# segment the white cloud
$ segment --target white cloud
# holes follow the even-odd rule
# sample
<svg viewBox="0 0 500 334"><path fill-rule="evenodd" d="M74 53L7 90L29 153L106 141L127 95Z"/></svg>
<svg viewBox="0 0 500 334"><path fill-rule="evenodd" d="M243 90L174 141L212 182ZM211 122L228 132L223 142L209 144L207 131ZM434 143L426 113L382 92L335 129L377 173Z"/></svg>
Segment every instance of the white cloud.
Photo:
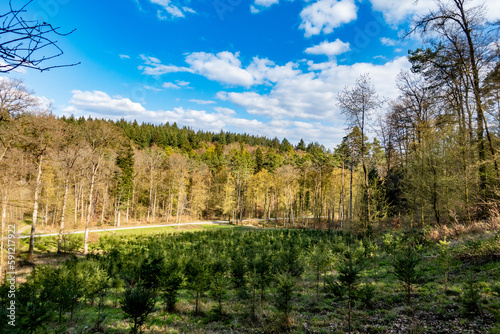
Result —
<svg viewBox="0 0 500 334"><path fill-rule="evenodd" d="M226 51L215 54L202 52L195 52L187 55L185 60L191 67L183 67L172 65L163 65L159 59L142 55L141 56L145 64L138 67L145 75L160 75L168 73L181 72L195 73L204 76L208 79L229 85L248 87L258 84L267 83L274 83L288 77L293 77L301 71L296 70L297 64L290 62L280 67L270 60L254 57L252 61L245 70L242 65L239 59L239 53L233 53ZM190 82L180 81L176 81L176 86L187 86ZM177 88L170 84L166 84L171 88Z"/></svg>
<svg viewBox="0 0 500 334"><path fill-rule="evenodd" d="M120 96L110 97L107 93L100 91L91 91L72 90L73 96L69 102L72 105L62 110L68 112L90 112L102 115L116 115L139 114L143 113L147 110L139 103L134 102L127 98L124 98Z"/></svg>
<svg viewBox="0 0 500 334"><path fill-rule="evenodd" d="M167 65L161 64L161 62L158 58L142 55L141 54L140 58L144 61L145 65L139 65L138 69L143 71L143 74L150 75L160 75L168 73L183 72L192 72L192 70L188 68L171 65Z"/></svg>
<svg viewBox="0 0 500 334"><path fill-rule="evenodd" d="M389 24L396 25L412 18L415 14L420 15L427 14L430 10L434 10L437 8L435 0L420 0L417 2L413 0L369 0L371 3L374 10L382 12L384 16L384 18ZM484 3L487 9L484 14L488 20L493 21L500 19L500 2L496 0L474 0L466 2L466 8L479 5Z"/></svg>
<svg viewBox="0 0 500 334"><path fill-rule="evenodd" d="M20 66L20 67L15 68L11 65L6 62L1 58L0 59L0 70L4 72L12 72L21 74L25 74L27 72L26 69L26 68Z"/></svg>
<svg viewBox="0 0 500 334"><path fill-rule="evenodd" d="M250 6L251 13L255 14L260 12L262 8L263 9L268 8L275 4L279 4L279 0L255 0L253 5Z"/></svg>
<svg viewBox="0 0 500 334"><path fill-rule="evenodd" d="M319 55L335 56L346 52L350 50L350 44L343 42L339 39L337 39L333 42L325 41L319 44L312 47L307 48L304 52L308 54Z"/></svg>
<svg viewBox="0 0 500 334"><path fill-rule="evenodd" d="M269 7L274 4L278 4L279 2L279 0L255 0L254 3L257 6L265 7Z"/></svg>
<svg viewBox="0 0 500 334"><path fill-rule="evenodd" d="M236 115L236 113L233 109L222 107L214 107L214 110L218 112L219 113L227 115Z"/></svg>
<svg viewBox="0 0 500 334"><path fill-rule="evenodd" d="M174 18L184 18L186 13L193 13L191 14L197 13L193 9L185 6L180 6L174 3L170 0L150 0L151 3L158 5L162 7L162 9L157 11L157 17L161 20L166 20Z"/></svg>
<svg viewBox="0 0 500 334"><path fill-rule="evenodd" d="M319 63L304 60L298 63L290 62L281 66L268 59L254 57L246 67L240 59L240 54L226 51L215 54L200 52L188 54L185 59L189 67L172 66L183 71L201 75L223 84L247 88L265 85L268 88L242 91L228 87L216 94L216 98L244 109L248 114L258 116L258 120L235 117L234 109L223 108L210 101L192 99L190 102L201 104L212 104L214 113L196 113L190 109L174 110L162 112L146 112L153 119L174 119L183 125L206 127L194 121L204 122L213 127L221 126L232 131L249 132L269 136L285 136L291 140L297 137L328 144L341 140L345 123L344 117L338 111L336 98L339 92L347 85L353 85L359 75L367 73L371 76L373 85L381 97L396 98L398 94L395 85L395 78L401 69L408 69L410 65L405 57L400 57L379 65L368 63L358 63L350 65L339 65L333 58L328 61ZM333 55L345 50L348 46L339 39L331 43L325 42L310 48L309 53ZM145 66L153 68L162 66L159 59L144 56ZM181 86L180 81L176 81L170 85ZM283 129L279 128L279 124L285 124Z"/></svg>
<svg viewBox="0 0 500 334"><path fill-rule="evenodd" d="M263 95L253 92L245 92L241 93L231 92L219 92L217 95L218 99L230 101L245 108L250 114L259 115L263 115L275 118L280 118L288 114L288 111L279 105L283 102L276 98L273 98L269 96Z"/></svg>
<svg viewBox="0 0 500 334"><path fill-rule="evenodd" d="M234 54L225 50L215 55L210 53L200 52L195 52L190 54L186 57L186 61L190 66L193 71L206 77L211 80L217 81L225 84L243 86L247 87L253 85L254 79L252 75L245 70L241 68L241 63L239 59L239 53Z"/></svg>
<svg viewBox="0 0 500 334"><path fill-rule="evenodd" d="M179 89L181 87L171 82L164 82L162 85L163 88Z"/></svg>
<svg viewBox="0 0 500 334"><path fill-rule="evenodd" d="M234 103L244 108L251 114L269 117L273 119L304 120L315 120L323 122L340 122L340 127L343 122L343 117L339 113L336 106L336 96L345 86L354 84L357 77L362 74L369 73L373 83L379 95L389 98L397 98L397 92L395 88L395 78L402 68L409 68L409 63L405 57L401 57L381 65L376 65L368 63L359 63L352 65L339 65L334 61L317 64L309 62L309 68L318 72L299 73L292 77L285 78L276 83L268 94L259 94L255 92L218 92L217 98Z"/></svg>
<svg viewBox="0 0 500 334"><path fill-rule="evenodd" d="M195 99L191 99L188 101L195 103L204 105L209 104L214 104L217 102L210 100L205 100Z"/></svg>
<svg viewBox="0 0 500 334"><path fill-rule="evenodd" d="M380 41L383 45L388 46L393 46L397 44L399 42L397 41L389 38L383 37L379 39L381 40Z"/></svg>
<svg viewBox="0 0 500 334"><path fill-rule="evenodd" d="M130 59L130 56L124 54L120 54L119 57L122 59Z"/></svg>
<svg viewBox="0 0 500 334"><path fill-rule="evenodd" d="M278 66L271 60L254 57L251 63L246 69L254 78L254 84L261 84L267 82L275 83L284 79L287 78L293 77L300 73L300 71L296 70L297 64L290 62L282 66Z"/></svg>
<svg viewBox="0 0 500 334"><path fill-rule="evenodd" d="M332 33L334 28L340 27L343 24L349 23L357 18L357 8L353 0L318 0L318 1L304 8L300 14L302 21L300 28L305 30L305 36L309 37L323 33L328 34Z"/></svg>
<svg viewBox="0 0 500 334"><path fill-rule="evenodd" d="M51 99L46 98L48 97L42 96L35 96L38 105L41 110L52 110L52 105L54 104L55 100Z"/></svg>
<svg viewBox="0 0 500 334"><path fill-rule="evenodd" d="M144 85L143 87L148 90L149 90L153 91L158 92L162 90L160 89L159 88L147 85Z"/></svg>
<svg viewBox="0 0 500 334"><path fill-rule="evenodd" d="M182 9L184 12L193 13L191 14L196 14L197 12L191 8L187 7L182 7Z"/></svg>

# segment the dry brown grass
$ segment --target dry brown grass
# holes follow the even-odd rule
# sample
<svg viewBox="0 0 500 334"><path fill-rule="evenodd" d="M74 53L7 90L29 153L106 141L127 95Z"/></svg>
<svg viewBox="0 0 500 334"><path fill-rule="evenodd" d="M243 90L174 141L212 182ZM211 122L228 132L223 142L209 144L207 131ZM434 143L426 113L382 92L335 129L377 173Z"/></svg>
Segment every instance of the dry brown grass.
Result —
<svg viewBox="0 0 500 334"><path fill-rule="evenodd" d="M462 223L456 222L446 225L431 227L428 232L428 237L433 240L437 241L445 238L450 239L457 238L465 235L476 234L483 234L487 232L494 232L498 230L499 226L498 221L499 217L495 217L493 221L490 219L486 221L477 221L469 223Z"/></svg>

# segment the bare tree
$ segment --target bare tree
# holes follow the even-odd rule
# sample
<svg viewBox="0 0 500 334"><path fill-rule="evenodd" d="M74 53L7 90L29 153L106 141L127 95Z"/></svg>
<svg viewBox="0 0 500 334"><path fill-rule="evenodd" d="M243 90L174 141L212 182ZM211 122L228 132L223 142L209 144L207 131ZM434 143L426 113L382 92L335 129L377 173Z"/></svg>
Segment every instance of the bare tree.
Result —
<svg viewBox="0 0 500 334"><path fill-rule="evenodd" d="M31 20L26 20L23 16L27 7L34 0L30 0L19 9L14 9L10 0L8 13L0 15L0 72L8 72L21 67L29 68L43 71L58 67L64 67L77 65L77 63L62 65L44 65L49 61L60 56L64 53L54 38L71 34L74 30L67 33L61 33L59 27L53 27L50 23Z"/></svg>
<svg viewBox="0 0 500 334"><path fill-rule="evenodd" d="M65 124L61 129L61 135L56 145L56 151L55 153L58 164L57 170L61 173L61 177L64 183L64 191L61 216L58 243L58 253L62 252L62 245L66 214L66 210L69 191L70 181L77 165L82 163L81 155L83 144L80 132L78 131L76 127L71 124Z"/></svg>
<svg viewBox="0 0 500 334"><path fill-rule="evenodd" d="M83 129L83 136L85 140L89 154L88 161L88 166L90 170L90 184L87 216L85 222L84 245L84 253L87 254L88 250L88 244L90 224L92 213L92 208L95 183L98 171L99 171L105 159L109 159L112 149L120 138L120 134L108 123L102 120L87 120Z"/></svg>
<svg viewBox="0 0 500 334"><path fill-rule="evenodd" d="M0 162L4 158L7 152L12 146L21 131L27 124L22 117L35 111L38 107L39 102L35 96L28 90L22 81L4 78L0 80Z"/></svg>
<svg viewBox="0 0 500 334"><path fill-rule="evenodd" d="M37 170L34 193L34 202L32 220L32 226L30 236L30 240L28 260L32 260L33 256L34 248L35 234L37 223L39 204L39 195L42 181L41 180L43 169L43 165L48 151L53 144L53 131L56 121L54 117L50 115L30 116L31 124L24 129L22 144L23 149L26 151L31 158Z"/></svg>
<svg viewBox="0 0 500 334"><path fill-rule="evenodd" d="M365 219L366 228L370 223L370 192L367 167L365 159L365 142L366 124L371 113L372 113L379 107L381 102L379 100L375 90L370 81L369 75L364 74L357 79L354 87L350 88L346 87L337 97L338 105L342 113L346 115L348 124L351 129L357 128L361 131L360 146L360 154L364 176L367 206L367 213Z"/></svg>

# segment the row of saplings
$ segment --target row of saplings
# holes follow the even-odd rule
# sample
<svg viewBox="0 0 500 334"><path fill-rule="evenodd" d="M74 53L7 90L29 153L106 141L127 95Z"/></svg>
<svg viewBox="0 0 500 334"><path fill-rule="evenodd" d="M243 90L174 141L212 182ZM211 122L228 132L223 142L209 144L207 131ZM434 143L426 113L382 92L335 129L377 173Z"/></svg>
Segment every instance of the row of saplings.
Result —
<svg viewBox="0 0 500 334"><path fill-rule="evenodd" d="M292 298L298 287L297 283L308 268L309 276L314 277L314 290L318 296L321 278L327 291L337 299L344 300L349 309L348 329L351 330L351 308L356 300L361 305L370 306L375 291L373 285L359 284L367 259L375 254L377 244L368 239L358 240L354 237L318 231L265 231L251 232L220 231L191 233L174 236L134 237L128 240L111 239L102 241L104 253L100 255L94 254L81 261L75 258L59 266L46 266L34 270L28 280L18 288L16 297L17 307L18 331L33 333L42 329L56 316L60 324L64 314L68 313L71 320L76 308L84 302L96 308L97 320L91 326L94 331L102 330L106 315L105 302L120 306L125 316L130 321L132 333L139 332L157 305L162 307L164 312L174 312L181 289L186 289L192 296L194 314L200 314L200 299L208 293L215 306L210 313L215 321L225 314L224 303L231 292L248 306L248 318L255 319L259 308L265 300L270 299L283 319L287 320L292 307ZM383 244L386 252L392 256L392 274L405 285L408 302L412 293L412 287L419 283L422 275L418 242L402 242L388 235ZM479 293L472 282L463 299L466 310L473 313L479 306ZM451 260L448 243L442 243L440 257L445 275L449 271ZM1 303L7 302L7 285L3 285ZM334 266L336 275L326 275ZM2 330L14 333L13 329L3 326Z"/></svg>

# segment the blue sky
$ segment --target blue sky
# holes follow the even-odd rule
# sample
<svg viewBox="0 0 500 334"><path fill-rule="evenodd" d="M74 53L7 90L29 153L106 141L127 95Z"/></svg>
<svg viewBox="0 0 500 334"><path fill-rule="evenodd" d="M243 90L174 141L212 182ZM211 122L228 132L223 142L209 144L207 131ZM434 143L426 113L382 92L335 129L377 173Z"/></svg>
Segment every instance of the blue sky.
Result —
<svg viewBox="0 0 500 334"><path fill-rule="evenodd" d="M288 139L295 144L302 137L306 142L317 141L329 148L334 148L345 134L345 122L336 105L336 96L345 86L352 85L360 74L369 73L380 98L396 99L395 78L399 72L410 67L406 59L407 51L418 46L417 38L400 41L399 37L414 16L426 12L435 5L431 0L420 0L416 6L413 0L294 0L124 0L118 1L36 0L27 7L26 19L38 19L60 27L62 32L77 29L70 36L57 38L65 54L56 61L60 63L82 62L79 66L55 69L41 73L31 70L9 73L10 77L21 78L39 96L52 103L53 112L58 115L90 115L101 118L124 119L155 123L171 122L211 131L226 130ZM487 0L489 19L500 18L500 6L496 1ZM0 12L7 12L7 3L0 4ZM14 8L25 1L13 0Z"/></svg>

